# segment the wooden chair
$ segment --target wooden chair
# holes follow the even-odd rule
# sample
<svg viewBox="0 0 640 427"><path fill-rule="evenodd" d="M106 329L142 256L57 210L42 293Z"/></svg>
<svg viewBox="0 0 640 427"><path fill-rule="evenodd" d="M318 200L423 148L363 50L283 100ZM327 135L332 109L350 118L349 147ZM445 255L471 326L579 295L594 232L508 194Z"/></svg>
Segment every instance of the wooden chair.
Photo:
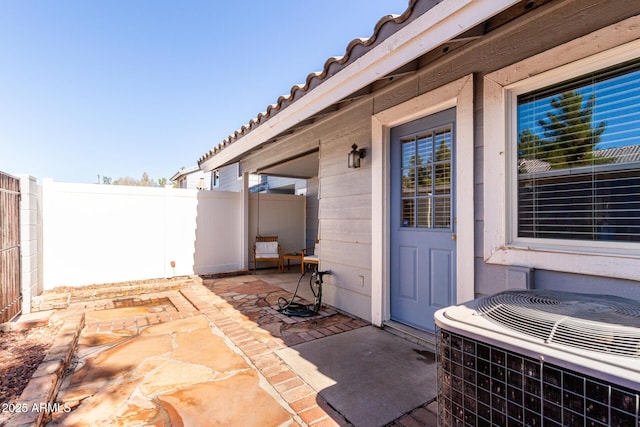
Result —
<svg viewBox="0 0 640 427"><path fill-rule="evenodd" d="M305 272L305 264L319 265L319 244L315 245L317 246L308 248L302 249L302 254L301 271L303 275Z"/></svg>
<svg viewBox="0 0 640 427"><path fill-rule="evenodd" d="M281 255L281 248L278 242L278 236L256 236L253 248L254 254L254 273L255 275L257 263L259 262L276 261L279 269L280 269Z"/></svg>

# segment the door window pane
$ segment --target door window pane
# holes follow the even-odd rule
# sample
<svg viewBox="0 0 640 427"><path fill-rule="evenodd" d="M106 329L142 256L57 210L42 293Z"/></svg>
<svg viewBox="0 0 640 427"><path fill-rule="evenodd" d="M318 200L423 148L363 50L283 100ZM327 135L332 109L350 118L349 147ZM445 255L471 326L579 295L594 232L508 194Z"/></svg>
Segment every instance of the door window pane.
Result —
<svg viewBox="0 0 640 427"><path fill-rule="evenodd" d="M416 151L415 141L413 138L409 140L404 139L402 143L402 168L410 167L415 165L416 155L415 157Z"/></svg>
<svg viewBox="0 0 640 427"><path fill-rule="evenodd" d="M452 131L451 127L445 127L426 132L415 137L407 137L402 140L402 223L402 227L439 228L451 228L451 190Z"/></svg>
<svg viewBox="0 0 640 427"><path fill-rule="evenodd" d="M418 137L417 146L418 144L418 154L416 164L418 165L422 165L433 162L432 154L433 148L433 138L431 134Z"/></svg>
<svg viewBox="0 0 640 427"><path fill-rule="evenodd" d="M432 167L431 165L425 166L417 168L418 178L418 195L428 195L432 193Z"/></svg>
<svg viewBox="0 0 640 427"><path fill-rule="evenodd" d="M415 196L415 168L411 168L409 169L402 169L402 197L411 196Z"/></svg>
<svg viewBox="0 0 640 427"><path fill-rule="evenodd" d="M433 198L423 198L417 200L417 219L418 217L417 227L424 228L433 228L432 219L433 215L432 208Z"/></svg>
<svg viewBox="0 0 640 427"><path fill-rule="evenodd" d="M402 227L415 227L415 199L402 199Z"/></svg>
<svg viewBox="0 0 640 427"><path fill-rule="evenodd" d="M435 221L434 228L450 228L451 224L451 200L449 196L443 197L434 198L435 202Z"/></svg>
<svg viewBox="0 0 640 427"><path fill-rule="evenodd" d="M435 136L435 143L436 157L435 161L445 161L451 159L451 133L450 129L442 129L437 132Z"/></svg>
<svg viewBox="0 0 640 427"><path fill-rule="evenodd" d="M438 164L434 167L436 168L435 175L435 193L440 195L447 194L451 194L451 167L449 162L445 162L447 163Z"/></svg>

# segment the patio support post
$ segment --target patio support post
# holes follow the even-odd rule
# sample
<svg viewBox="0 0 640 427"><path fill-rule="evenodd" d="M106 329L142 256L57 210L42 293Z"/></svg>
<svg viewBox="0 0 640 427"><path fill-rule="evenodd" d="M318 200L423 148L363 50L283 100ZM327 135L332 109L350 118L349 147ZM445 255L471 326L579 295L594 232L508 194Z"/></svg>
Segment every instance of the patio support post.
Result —
<svg viewBox="0 0 640 427"><path fill-rule="evenodd" d="M390 232L388 223L389 211L389 196L388 183L390 179L389 164L389 128L375 116L372 117L372 228L381 232L372 234L372 240L372 266L372 283L371 308L372 324L381 328L390 317L389 298L390 267L389 246Z"/></svg>
<svg viewBox="0 0 640 427"><path fill-rule="evenodd" d="M242 179L243 183L242 186L241 213L242 217L240 234L242 243L240 246L241 269L248 269L249 243L249 200L249 173L245 171L242 175Z"/></svg>

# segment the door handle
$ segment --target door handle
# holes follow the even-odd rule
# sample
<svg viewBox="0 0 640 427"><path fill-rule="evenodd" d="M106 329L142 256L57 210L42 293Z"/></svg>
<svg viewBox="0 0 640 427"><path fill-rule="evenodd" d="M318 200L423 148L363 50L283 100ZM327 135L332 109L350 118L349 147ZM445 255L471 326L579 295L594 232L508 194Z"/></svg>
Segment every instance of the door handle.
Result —
<svg viewBox="0 0 640 427"><path fill-rule="evenodd" d="M451 237L452 240L456 241L457 239L457 234L452 234Z"/></svg>

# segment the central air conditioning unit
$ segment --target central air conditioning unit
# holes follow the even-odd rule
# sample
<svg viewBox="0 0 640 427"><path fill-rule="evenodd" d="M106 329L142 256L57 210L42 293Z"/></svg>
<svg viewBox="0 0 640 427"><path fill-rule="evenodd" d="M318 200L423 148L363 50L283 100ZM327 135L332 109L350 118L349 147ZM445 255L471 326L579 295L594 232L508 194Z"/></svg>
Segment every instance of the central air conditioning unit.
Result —
<svg viewBox="0 0 640 427"><path fill-rule="evenodd" d="M603 426L640 427L640 302L611 296L582 294L543 290L519 290L504 292L467 303L442 309L436 312L439 397L439 420L441 426Z"/></svg>

